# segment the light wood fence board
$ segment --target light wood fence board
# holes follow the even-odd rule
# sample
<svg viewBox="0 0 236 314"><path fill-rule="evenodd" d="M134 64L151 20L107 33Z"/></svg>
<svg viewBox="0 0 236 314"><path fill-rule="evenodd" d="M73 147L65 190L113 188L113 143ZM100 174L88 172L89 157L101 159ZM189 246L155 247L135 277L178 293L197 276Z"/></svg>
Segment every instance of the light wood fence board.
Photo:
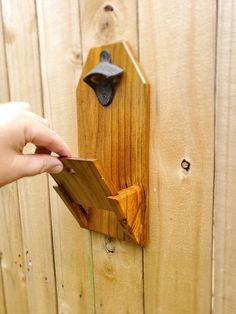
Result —
<svg viewBox="0 0 236 314"><path fill-rule="evenodd" d="M137 28L137 1L133 0L129 0L128 2L117 0L111 0L107 1L103 0L98 1L92 0L80 0L80 17L83 48L83 60L85 63L88 52L91 47L101 46L102 45L124 40L128 40L133 49L138 53Z"/></svg>
<svg viewBox="0 0 236 314"><path fill-rule="evenodd" d="M44 108L46 117L49 119L54 129L61 135L71 148L74 156L76 156L77 152L76 103L76 89L81 69L80 33L78 16L79 10L77 2L73 1L49 1L37 2L37 7L39 30L41 62ZM69 211L58 197L52 188L50 196L51 200L54 246L56 270L58 297L59 309L59 313L94 313L93 270L90 233L86 230L82 230L77 222ZM51 186L56 184L51 181Z"/></svg>
<svg viewBox="0 0 236 314"><path fill-rule="evenodd" d="M9 101L8 75L9 76L11 100L25 100L31 102L36 113L47 115L55 129L72 147L73 155L77 155L75 90L81 69L81 59L85 60L90 47L127 39L136 51L140 48L141 63L152 84L150 163L150 230L149 245L145 248L144 273L142 267L142 253L140 249L129 244L109 240L99 235L92 234L92 252L90 233L81 229L54 191L48 192L47 176L26 179L0 189L0 250L2 254L0 277L0 313L16 314L41 313L118 313L143 313L143 293L145 297L145 313L150 314L210 313L211 274L213 171L213 124L214 60L216 4L214 0L186 1L155 0L145 1L104 1L80 0L80 6L77 1L36 1L37 13L33 1L2 0L4 12L4 32L0 21L0 102ZM230 314L236 312L235 241L234 187L235 183L235 100L236 32L235 5L232 0L225 1L219 0L216 101L216 116L215 231L215 252L213 313ZM53 261L49 196L52 210L53 244L55 255L57 292L55 288L55 275ZM191 162L189 171L184 170L180 163L184 160ZM38 51L37 19L39 23L40 55ZM80 22L81 23L82 47L80 43ZM39 78L42 70L42 86ZM139 32L139 44L136 38Z"/></svg>
<svg viewBox="0 0 236 314"><path fill-rule="evenodd" d="M212 212L213 192L213 124L214 62L215 28L215 19L216 13L214 1L153 1L147 2L139 1L139 11L140 59L151 82L151 95L152 103L151 107L150 182L150 242L145 250L144 271L145 312L149 314L171 314L210 313L211 279Z"/></svg>
<svg viewBox="0 0 236 314"><path fill-rule="evenodd" d="M22 260L23 252L22 234L20 221L19 206L16 183L12 183L0 189L0 249L1 259L0 273L1 271L0 280L0 293L2 296L2 301L0 297L0 313L4 313L3 309L9 314L15 314L28 313L28 307L25 280L25 269L24 260ZM1 3L0 6L0 104L9 101L9 93L7 72L4 37L3 26ZM14 294L14 302L12 302L12 297Z"/></svg>
<svg viewBox="0 0 236 314"><path fill-rule="evenodd" d="M5 46L4 40L3 25L2 13L1 2L0 3L0 103L1 103L9 101L9 97L8 80L7 69L6 65Z"/></svg>
<svg viewBox="0 0 236 314"><path fill-rule="evenodd" d="M27 269L26 278L27 289L29 308L30 313L57 313L55 281L51 236L50 209L48 198L49 197L48 188L48 181L46 175L42 175L37 177L23 179L18 182L18 187L23 238L24 257ZM29 102L32 106L32 110L36 113L42 115L41 88L38 45L37 23L34 2L27 1L22 1L20 6L18 1L13 0L11 1L3 1L3 17L5 25L5 33L7 61L11 101L24 100Z"/></svg>
<svg viewBox="0 0 236 314"><path fill-rule="evenodd" d="M6 304L5 295L3 279L2 272L2 257L0 254L0 313L5 314L6 314Z"/></svg>
<svg viewBox="0 0 236 314"><path fill-rule="evenodd" d="M0 251L2 252L1 263L2 276L4 289L6 310L8 314L21 314L23 313L28 314L28 305L26 285L26 269L23 254L23 246L21 224L17 193L17 189L16 182L0 189L0 230L1 234L0 239ZM14 297L14 303L13 300L13 295Z"/></svg>
<svg viewBox="0 0 236 314"><path fill-rule="evenodd" d="M110 241L103 236L98 234L92 233L92 239L94 275L95 299L96 313L135 313L139 314L143 313L143 293L142 270L142 249L124 242L114 241ZM137 53L137 5L136 1L103 1L81 0L80 4L83 57L85 63L89 48L121 40L128 40L132 47Z"/></svg>
<svg viewBox="0 0 236 314"><path fill-rule="evenodd" d="M216 141L215 156L216 160L214 208L215 210L215 252L214 256L215 260L214 271L214 314L232 314L236 312L236 243L236 195L235 191L236 185L236 4L234 0L224 1L220 0L218 10L218 26L217 49L217 70L216 93Z"/></svg>

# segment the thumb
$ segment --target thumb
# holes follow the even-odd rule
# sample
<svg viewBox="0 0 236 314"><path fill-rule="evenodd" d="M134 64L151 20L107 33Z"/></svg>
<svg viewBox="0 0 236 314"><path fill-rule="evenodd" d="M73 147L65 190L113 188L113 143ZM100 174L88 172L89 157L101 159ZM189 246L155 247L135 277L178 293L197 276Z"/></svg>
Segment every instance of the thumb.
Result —
<svg viewBox="0 0 236 314"><path fill-rule="evenodd" d="M63 170L63 166L60 160L56 157L51 156L47 154L28 154L24 155L18 155L17 160L15 165L18 178L36 175L45 172L54 173L58 173L62 171Z"/></svg>

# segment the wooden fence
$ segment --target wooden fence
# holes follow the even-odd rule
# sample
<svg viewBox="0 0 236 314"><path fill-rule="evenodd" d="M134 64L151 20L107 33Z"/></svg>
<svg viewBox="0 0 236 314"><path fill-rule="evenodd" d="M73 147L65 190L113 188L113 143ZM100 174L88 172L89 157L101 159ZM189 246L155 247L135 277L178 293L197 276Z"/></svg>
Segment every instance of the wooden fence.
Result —
<svg viewBox="0 0 236 314"><path fill-rule="evenodd" d="M107 239L100 235L81 229L52 188L53 181L46 175L23 179L0 189L0 314L75 314L79 313L132 314L206 314L212 312L216 314L236 314L236 92L236 4L234 0L193 0L189 1L157 0L60 0L1 0L0 29L0 102L23 100L31 103L33 111L48 118L53 127L72 148L73 156L77 155L77 131L75 91L84 61L91 47L126 39L136 52L151 84L150 185L150 220L149 243L144 249L127 243Z"/></svg>

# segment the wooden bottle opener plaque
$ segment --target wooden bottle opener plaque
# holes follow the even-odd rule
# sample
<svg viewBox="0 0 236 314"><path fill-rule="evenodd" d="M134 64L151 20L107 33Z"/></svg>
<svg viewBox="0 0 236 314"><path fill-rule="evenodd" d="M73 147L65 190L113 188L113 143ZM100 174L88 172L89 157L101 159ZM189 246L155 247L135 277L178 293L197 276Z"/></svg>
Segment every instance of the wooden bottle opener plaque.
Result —
<svg viewBox="0 0 236 314"><path fill-rule="evenodd" d="M150 88L137 60L126 41L90 49L77 89L78 149L79 158L75 159L61 158L65 168L62 173L52 175L59 186L55 188L82 227L122 240L130 240L142 246L146 243L147 237L148 203L149 142L149 122ZM112 102L106 106L101 105L93 89L83 81L83 77L98 64L101 52L105 50L109 52L112 64L116 65L125 71L117 84Z"/></svg>

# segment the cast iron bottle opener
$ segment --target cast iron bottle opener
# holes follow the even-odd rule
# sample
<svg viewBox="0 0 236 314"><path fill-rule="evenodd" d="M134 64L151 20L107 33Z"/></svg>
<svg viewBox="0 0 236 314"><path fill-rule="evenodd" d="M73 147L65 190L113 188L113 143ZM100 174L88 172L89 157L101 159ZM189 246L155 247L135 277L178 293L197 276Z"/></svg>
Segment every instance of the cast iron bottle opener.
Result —
<svg viewBox="0 0 236 314"><path fill-rule="evenodd" d="M110 105L113 99L115 92L116 86L122 75L124 71L118 66L111 63L110 55L108 51L104 50L100 54L100 63L97 65L90 71L87 74L83 79L94 91L101 105L106 106Z"/></svg>

